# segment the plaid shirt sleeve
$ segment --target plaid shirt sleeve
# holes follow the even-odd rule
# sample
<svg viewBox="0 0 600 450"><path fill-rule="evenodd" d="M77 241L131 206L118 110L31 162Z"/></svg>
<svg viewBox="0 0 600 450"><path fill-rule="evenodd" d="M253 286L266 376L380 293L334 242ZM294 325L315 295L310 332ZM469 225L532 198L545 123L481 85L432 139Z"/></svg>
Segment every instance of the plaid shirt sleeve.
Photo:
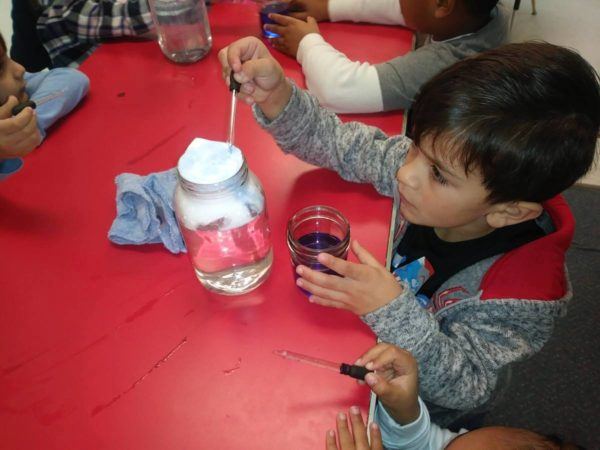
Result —
<svg viewBox="0 0 600 450"><path fill-rule="evenodd" d="M113 38L137 36L142 35L150 31L153 26L147 0L40 0L41 5L44 9L37 23L38 34L52 61L54 66L73 66L90 53L96 44Z"/></svg>

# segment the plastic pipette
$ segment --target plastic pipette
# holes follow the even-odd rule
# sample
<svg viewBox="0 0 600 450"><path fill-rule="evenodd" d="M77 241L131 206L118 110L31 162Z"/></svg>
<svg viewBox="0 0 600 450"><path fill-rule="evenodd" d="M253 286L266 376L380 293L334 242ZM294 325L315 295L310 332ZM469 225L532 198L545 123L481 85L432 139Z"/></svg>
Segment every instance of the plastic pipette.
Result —
<svg viewBox="0 0 600 450"><path fill-rule="evenodd" d="M364 367L345 363L337 363L309 356L285 350L275 350L272 352L276 355L289 360L300 362L322 368L335 371L341 374L346 375L359 380L364 380L365 374L372 372Z"/></svg>
<svg viewBox="0 0 600 450"><path fill-rule="evenodd" d="M236 107L237 101L236 95L240 90L241 84L234 79L234 73L235 72L231 71L229 81L230 79L229 89L232 93L231 102L230 112L229 131L228 141L227 141L230 146L233 146L234 140L235 119L236 113Z"/></svg>

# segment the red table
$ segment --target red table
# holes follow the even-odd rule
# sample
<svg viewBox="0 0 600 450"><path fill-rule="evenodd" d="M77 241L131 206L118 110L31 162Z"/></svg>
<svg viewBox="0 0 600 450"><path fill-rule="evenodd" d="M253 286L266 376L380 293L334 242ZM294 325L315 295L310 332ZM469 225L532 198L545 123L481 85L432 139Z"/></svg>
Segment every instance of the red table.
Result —
<svg viewBox="0 0 600 450"><path fill-rule="evenodd" d="M368 389L337 374L279 359L270 352L279 347L339 361L351 361L374 343L374 335L355 315L309 304L293 283L284 236L286 220L296 209L321 202L339 208L351 222L352 233L381 260L385 258L392 202L378 195L372 187L344 182L335 174L303 163L283 153L253 119L249 107L238 107L236 143L245 151L249 165L265 185L274 242L274 268L267 282L249 295L233 298L210 294L197 282L186 255L173 256L161 246L123 247L111 244L105 237L115 214L113 177L122 172L146 173L171 168L194 136L225 140L230 96L221 79L216 54L224 45L241 36L260 33L255 9L245 5L217 5L210 14L214 43L212 53L196 64L182 67L165 60L155 42L104 44L81 68L92 80L88 98L72 115L53 129L43 146L27 158L24 170L0 184L1 303L0 312L0 447L14 449L322 449L326 430L334 425L334 414L355 404L368 408ZM410 50L411 35L406 31L390 27L348 24L322 24L323 35L351 57L378 62ZM401 113L352 117L378 126L391 133L401 132ZM301 69L293 59L278 55L288 74L301 83Z"/></svg>

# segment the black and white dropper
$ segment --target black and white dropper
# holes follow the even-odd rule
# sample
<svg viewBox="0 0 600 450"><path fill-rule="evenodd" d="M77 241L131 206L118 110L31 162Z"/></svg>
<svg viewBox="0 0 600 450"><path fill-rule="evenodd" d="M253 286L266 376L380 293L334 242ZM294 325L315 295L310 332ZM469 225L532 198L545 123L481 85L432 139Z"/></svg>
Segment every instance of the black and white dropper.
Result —
<svg viewBox="0 0 600 450"><path fill-rule="evenodd" d="M335 371L341 374L346 375L359 380L364 380L364 377L373 370L369 370L362 366L348 364L346 363L337 363L297 353L286 350L273 350L274 354L283 358L312 365L318 367Z"/></svg>
<svg viewBox="0 0 600 450"><path fill-rule="evenodd" d="M230 111L229 129L229 133L227 142L231 148L234 144L235 119L236 115L237 93L240 91L241 85L239 82L234 79L234 74L233 69L230 74L229 82L229 89L232 93Z"/></svg>

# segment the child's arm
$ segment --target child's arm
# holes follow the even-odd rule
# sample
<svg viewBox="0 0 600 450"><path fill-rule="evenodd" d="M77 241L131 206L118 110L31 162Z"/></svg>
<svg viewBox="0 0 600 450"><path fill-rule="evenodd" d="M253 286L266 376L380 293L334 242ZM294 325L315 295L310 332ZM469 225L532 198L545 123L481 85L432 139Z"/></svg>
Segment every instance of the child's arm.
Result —
<svg viewBox="0 0 600 450"><path fill-rule="evenodd" d="M321 104L336 112L345 113L367 113L410 108L421 86L444 68L451 65L464 56L456 53L454 48L447 45L428 45L383 63L372 65L366 62L352 61L325 41L318 33L305 35L298 45L297 60L302 66L308 88L319 100Z"/></svg>
<svg viewBox="0 0 600 450"><path fill-rule="evenodd" d="M258 109L254 109L259 123L272 134L281 148L312 164L337 171L345 180L373 184L380 193L391 196L394 190L394 176L403 161L412 142L404 136L387 137L381 130L356 122L343 124L336 115L321 107L315 98L291 84L284 77L280 66L270 55L262 42L255 38L246 38L232 44L218 54L226 74L233 67L236 79L242 83L242 98L257 103ZM260 65L264 71L259 77L256 69ZM247 66L252 74L244 74ZM266 82L273 83L267 88Z"/></svg>
<svg viewBox="0 0 600 450"><path fill-rule="evenodd" d="M298 45L297 60L301 64L309 91L316 96L321 104L332 111L340 113L362 113L379 112L384 110L384 101L376 67L367 62L352 61L345 55L326 42L320 34L313 33L305 36Z"/></svg>
<svg viewBox="0 0 600 450"><path fill-rule="evenodd" d="M48 71L25 75L27 92L33 101L40 100L47 96L53 95L57 94L57 97L40 105L36 110L37 118L37 125L44 139L47 129L59 119L69 113L80 101L87 94L89 87L89 80L86 75L77 70L68 68L58 68Z"/></svg>
<svg viewBox="0 0 600 450"><path fill-rule="evenodd" d="M281 36L270 40L274 48L296 58L302 66L308 88L312 94L316 96L321 104L332 111L340 113L371 112L383 111L383 101L377 71L371 64L352 61L325 41L320 34L317 24L311 16L305 22L294 18L281 15L273 14L272 19L280 25L265 25L265 28Z"/></svg>
<svg viewBox="0 0 600 450"><path fill-rule="evenodd" d="M343 276L330 275L301 266L297 267L298 285L312 294L309 300L320 305L346 309L360 315L362 319L382 341L392 343L409 351L416 357L421 368L421 393L426 400L446 408L460 410L474 409L489 400L496 387L500 370L508 364L529 357L538 351L549 338L553 327L553 305L540 302L522 303L516 311L507 300L498 304L475 297L461 300L460 305L454 305L452 322L440 321L420 304L410 289L399 284L395 288L393 276L364 249L355 250L356 241L352 247L361 264L349 262L324 253L319 255L319 262Z"/></svg>
<svg viewBox="0 0 600 450"><path fill-rule="evenodd" d="M533 301L517 310L511 306L511 301L482 301L478 296L462 300L449 311L454 317L441 321L421 306L410 290L405 289L402 294L389 304L362 317L382 341L390 342L411 352L418 361L420 369L420 392L424 399L442 407L459 410L471 410L483 404L490 399L496 387L500 369L510 363L524 359L536 353L550 337L554 321L551 309L555 306Z"/></svg>
<svg viewBox="0 0 600 450"><path fill-rule="evenodd" d="M418 397L418 389L419 383L417 362L409 352L395 346L385 343L380 343L370 349L357 360L355 364L362 365L375 372L366 375L365 380L377 397L374 420L379 426L385 448L390 450L411 449L440 449L445 447L457 434L431 423L429 413L426 406Z"/></svg>
<svg viewBox="0 0 600 450"><path fill-rule="evenodd" d="M330 0L328 6L329 17L331 21L344 21L363 22L390 25L405 25L404 19L401 13L400 4L400 0Z"/></svg>
<svg viewBox="0 0 600 450"><path fill-rule="evenodd" d="M404 20L401 13L399 0L380 0L376 1L370 0L291 0L292 8L301 10L301 12L293 13L289 15L305 21L308 16L313 17L318 21L323 21L327 20L336 21L344 21L365 22L392 25L404 25Z"/></svg>
<svg viewBox="0 0 600 450"><path fill-rule="evenodd" d="M153 27L152 17L146 0L139 0L116 1L112 0L52 0L49 5L41 14L38 31L43 42L61 38L66 39L67 35L80 42L93 43L112 38L127 36L142 36L147 34Z"/></svg>

